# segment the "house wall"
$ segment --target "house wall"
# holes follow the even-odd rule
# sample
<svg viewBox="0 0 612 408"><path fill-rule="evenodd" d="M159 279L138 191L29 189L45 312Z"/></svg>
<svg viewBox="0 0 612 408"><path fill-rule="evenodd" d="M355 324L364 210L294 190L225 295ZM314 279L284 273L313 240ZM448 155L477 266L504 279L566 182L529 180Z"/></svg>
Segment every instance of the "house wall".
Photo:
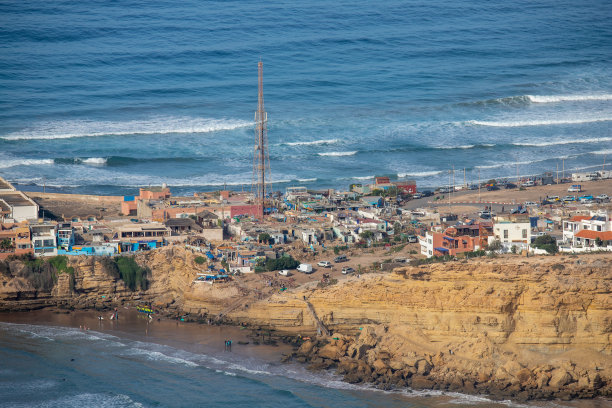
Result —
<svg viewBox="0 0 612 408"><path fill-rule="evenodd" d="M529 222L523 223L505 223L496 223L494 226L494 237L499 240L503 243L531 243L531 228ZM506 236L505 232L507 232L507 238Z"/></svg>

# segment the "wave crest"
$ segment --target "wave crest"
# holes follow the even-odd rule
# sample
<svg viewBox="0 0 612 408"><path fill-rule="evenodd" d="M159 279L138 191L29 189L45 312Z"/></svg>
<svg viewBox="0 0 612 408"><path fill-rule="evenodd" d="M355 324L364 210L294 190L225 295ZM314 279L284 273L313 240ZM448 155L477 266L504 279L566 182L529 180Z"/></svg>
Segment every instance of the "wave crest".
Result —
<svg viewBox="0 0 612 408"><path fill-rule="evenodd" d="M569 124L578 124L598 122L612 121L612 117L604 117L600 118L571 119L549 120L542 120L520 121L483 121L473 120L465 122L470 125L497 127L517 127L540 126L562 125Z"/></svg>
<svg viewBox="0 0 612 408"><path fill-rule="evenodd" d="M345 152L324 152L316 153L320 156L333 156L337 157L342 156L351 156L357 154L357 151L349 151Z"/></svg>
<svg viewBox="0 0 612 408"><path fill-rule="evenodd" d="M43 123L31 128L1 136L0 139L11 140L21 140L60 139L86 137L138 135L169 134L204 133L235 129L252 125L253 123L239 120L201 118L159 117L144 121L133 120L135 121L115 122L77 120L59 122L51 122Z"/></svg>
<svg viewBox="0 0 612 408"><path fill-rule="evenodd" d="M323 139L321 140L308 141L298 142L291 142L281 143L290 146L300 146L319 145L324 145L335 144L339 142L339 140L337 139Z"/></svg>
<svg viewBox="0 0 612 408"><path fill-rule="evenodd" d="M554 103L563 102L570 101L568 102L581 101L599 101L612 100L612 94L592 94L588 95L526 95L529 101L533 103Z"/></svg>

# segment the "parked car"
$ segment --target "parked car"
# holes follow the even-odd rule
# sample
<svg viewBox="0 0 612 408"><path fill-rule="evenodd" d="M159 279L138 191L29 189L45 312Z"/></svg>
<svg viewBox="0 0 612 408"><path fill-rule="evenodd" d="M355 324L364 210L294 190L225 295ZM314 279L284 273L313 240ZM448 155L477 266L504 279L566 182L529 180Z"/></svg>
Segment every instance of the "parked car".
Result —
<svg viewBox="0 0 612 408"><path fill-rule="evenodd" d="M429 197L434 195L433 191L425 190L421 192L423 198L424 197Z"/></svg>
<svg viewBox="0 0 612 408"><path fill-rule="evenodd" d="M526 206L537 206L538 204L534 202L530 201L527 201L523 204Z"/></svg>
<svg viewBox="0 0 612 408"><path fill-rule="evenodd" d="M415 235L411 235L407 236L407 242L410 243L414 243L418 242L418 237Z"/></svg>
<svg viewBox="0 0 612 408"><path fill-rule="evenodd" d="M581 185L573 185L569 187L567 191L570 192L581 192Z"/></svg>
<svg viewBox="0 0 612 408"><path fill-rule="evenodd" d="M348 261L348 257L347 259L346 255L338 255L334 260L335 263L345 262Z"/></svg>
<svg viewBox="0 0 612 408"><path fill-rule="evenodd" d="M317 265L320 267L323 267L328 268L332 267L332 263L329 261L319 261Z"/></svg>
<svg viewBox="0 0 612 408"><path fill-rule="evenodd" d="M576 196L568 195L562 198L564 199L561 199L565 202L571 202L576 201Z"/></svg>
<svg viewBox="0 0 612 408"><path fill-rule="evenodd" d="M343 273L341 274L351 274L355 272L355 270L351 267L344 267L341 272Z"/></svg>
<svg viewBox="0 0 612 408"><path fill-rule="evenodd" d="M286 270L282 270L278 271L278 274L282 276L286 276L287 277L292 275L292 273L288 270L284 269Z"/></svg>
<svg viewBox="0 0 612 408"><path fill-rule="evenodd" d="M585 195L578 198L578 201L582 202L586 202L594 200L592 195Z"/></svg>
<svg viewBox="0 0 612 408"><path fill-rule="evenodd" d="M472 184L467 188L470 190L477 190L479 187L479 185L477 184Z"/></svg>
<svg viewBox="0 0 612 408"><path fill-rule="evenodd" d="M495 191L501 189L496 185L491 185L487 186L487 191Z"/></svg>
<svg viewBox="0 0 612 408"><path fill-rule="evenodd" d="M520 185L523 187L530 187L535 186L535 182L533 180L529 180L524 182Z"/></svg>
<svg viewBox="0 0 612 408"><path fill-rule="evenodd" d="M484 219L488 219L496 215L490 211L480 211L479 214L480 217Z"/></svg>
<svg viewBox="0 0 612 408"><path fill-rule="evenodd" d="M422 193L416 192L418 193L413 194L412 197L414 199L419 199L423 197Z"/></svg>
<svg viewBox="0 0 612 408"><path fill-rule="evenodd" d="M517 185L512 183L509 183L505 184L504 188L507 189L513 189L517 187Z"/></svg>
<svg viewBox="0 0 612 408"><path fill-rule="evenodd" d="M609 198L610 197L606 194L601 194L595 197L598 199L601 200L608 200Z"/></svg>
<svg viewBox="0 0 612 408"><path fill-rule="evenodd" d="M312 265L310 264L300 264L297 269L297 270L306 274L314 273L313 272Z"/></svg>

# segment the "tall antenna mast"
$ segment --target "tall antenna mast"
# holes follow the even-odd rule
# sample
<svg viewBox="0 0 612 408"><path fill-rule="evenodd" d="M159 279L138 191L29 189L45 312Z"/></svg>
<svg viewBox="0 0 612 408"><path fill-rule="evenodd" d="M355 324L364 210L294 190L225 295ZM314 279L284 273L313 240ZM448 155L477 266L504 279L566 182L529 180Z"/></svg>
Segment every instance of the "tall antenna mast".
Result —
<svg viewBox="0 0 612 408"><path fill-rule="evenodd" d="M260 216L263 216L266 196L266 180L269 179L270 168L267 141L267 114L264 109L263 86L263 64L260 60L258 64L258 107L255 113L255 146L253 164L253 171L252 188L254 195L255 203L259 208Z"/></svg>

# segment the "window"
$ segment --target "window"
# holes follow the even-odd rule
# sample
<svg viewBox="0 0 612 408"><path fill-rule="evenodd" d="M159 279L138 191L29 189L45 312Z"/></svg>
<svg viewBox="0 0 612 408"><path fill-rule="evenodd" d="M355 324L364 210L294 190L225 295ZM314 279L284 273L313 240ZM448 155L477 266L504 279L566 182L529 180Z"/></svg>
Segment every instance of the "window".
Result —
<svg viewBox="0 0 612 408"><path fill-rule="evenodd" d="M508 239L509 233L508 235L508 231L506 228L504 231L504 239Z"/></svg>
<svg viewBox="0 0 612 408"><path fill-rule="evenodd" d="M602 227L599 225L597 225L597 231L602 231Z"/></svg>
<svg viewBox="0 0 612 408"><path fill-rule="evenodd" d="M527 238L527 229L523 229L522 232L522 238L525 239Z"/></svg>

